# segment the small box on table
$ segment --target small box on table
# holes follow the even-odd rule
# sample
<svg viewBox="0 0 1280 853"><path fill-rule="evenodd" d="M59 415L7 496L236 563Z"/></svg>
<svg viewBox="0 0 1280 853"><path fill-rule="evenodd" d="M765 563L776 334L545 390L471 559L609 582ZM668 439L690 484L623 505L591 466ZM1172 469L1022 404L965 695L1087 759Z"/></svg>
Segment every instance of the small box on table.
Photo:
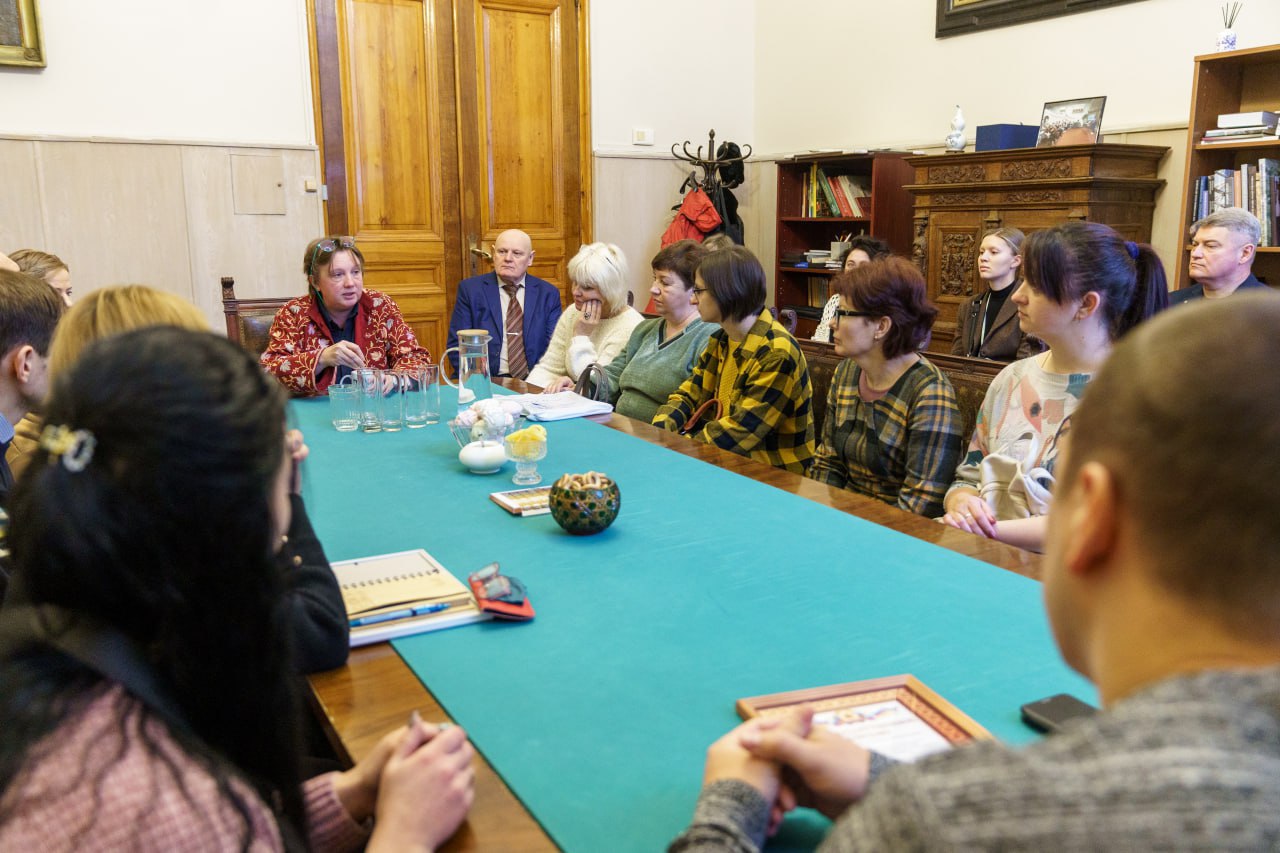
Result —
<svg viewBox="0 0 1280 853"><path fill-rule="evenodd" d="M1002 150L1035 147L1039 128L1033 125L1011 124L996 124L977 127L975 151Z"/></svg>

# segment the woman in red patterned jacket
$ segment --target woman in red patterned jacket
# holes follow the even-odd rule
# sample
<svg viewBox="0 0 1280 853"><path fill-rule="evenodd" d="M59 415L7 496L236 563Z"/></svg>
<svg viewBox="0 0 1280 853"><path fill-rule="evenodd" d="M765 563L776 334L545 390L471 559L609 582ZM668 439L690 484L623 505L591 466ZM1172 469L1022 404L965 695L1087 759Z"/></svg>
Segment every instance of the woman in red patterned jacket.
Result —
<svg viewBox="0 0 1280 853"><path fill-rule="evenodd" d="M308 279L308 294L286 303L278 312L271 327L269 345L260 361L293 395L308 396L326 393L328 386L358 367L415 369L432 363L430 353L419 344L394 302L386 294L364 288L362 277L364 259L353 238L333 236L311 241L306 250L303 269Z"/></svg>

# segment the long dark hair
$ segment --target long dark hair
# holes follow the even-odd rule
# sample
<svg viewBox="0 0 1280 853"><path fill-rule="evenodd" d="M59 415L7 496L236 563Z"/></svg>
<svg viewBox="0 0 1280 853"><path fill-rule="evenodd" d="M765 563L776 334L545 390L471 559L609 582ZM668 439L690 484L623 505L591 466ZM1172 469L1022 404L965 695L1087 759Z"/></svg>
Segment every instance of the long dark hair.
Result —
<svg viewBox="0 0 1280 853"><path fill-rule="evenodd" d="M1027 284L1061 305L1077 299L1092 291L1102 295L1102 309L1112 341L1119 340L1129 329L1168 306L1167 281L1162 263L1151 246L1127 241L1113 229L1103 224L1076 221L1032 233L1023 247L1023 273Z"/></svg>
<svg viewBox="0 0 1280 853"><path fill-rule="evenodd" d="M303 818L288 641L280 619L281 582L273 559L276 524L270 511L271 489L283 455L284 397L279 388L241 348L212 334L154 326L98 341L58 378L44 412L45 425L90 433L95 443L82 470L42 444L13 492L10 536L14 569L12 593L23 604L57 608L85 625L100 625L130 646L178 712L179 725L159 714L186 752L206 768L243 819L242 846L247 847L253 833L247 805L229 784L236 776L249 783L276 812L286 843L302 838ZM55 729L63 716L111 686L97 671L36 637L8 653L0 666L0 790L18 783L37 741ZM143 733L143 744L157 760L170 763L129 716L121 720L121 739Z"/></svg>

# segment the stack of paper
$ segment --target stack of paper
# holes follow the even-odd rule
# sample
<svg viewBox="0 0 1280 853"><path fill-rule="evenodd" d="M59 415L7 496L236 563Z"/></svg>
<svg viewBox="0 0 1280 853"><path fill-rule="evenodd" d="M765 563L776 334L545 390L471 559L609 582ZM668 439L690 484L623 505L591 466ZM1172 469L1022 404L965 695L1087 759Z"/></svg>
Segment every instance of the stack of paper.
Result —
<svg viewBox="0 0 1280 853"><path fill-rule="evenodd" d="M613 406L609 403L593 401L572 391L564 391L552 394L531 394L519 395L508 398L520 403L529 419L537 421L552 421L606 414L613 412Z"/></svg>

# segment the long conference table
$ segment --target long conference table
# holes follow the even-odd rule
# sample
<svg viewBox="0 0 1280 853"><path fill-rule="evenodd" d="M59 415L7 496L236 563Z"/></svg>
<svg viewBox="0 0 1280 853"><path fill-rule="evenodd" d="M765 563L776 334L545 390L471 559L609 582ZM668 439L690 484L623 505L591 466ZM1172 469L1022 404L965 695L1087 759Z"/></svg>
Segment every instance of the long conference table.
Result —
<svg viewBox="0 0 1280 853"><path fill-rule="evenodd" d="M314 706L340 755L355 761L417 708L429 720L451 720L465 727L479 754L475 805L448 850L661 850L688 822L698 793L706 746L738 722L733 705L738 698L910 672L1007 743L1022 743L1036 736L1019 721L1019 704L1064 691L1092 700L1093 689L1060 662L1039 601L1039 557L616 415L602 423L579 420L548 424L548 455L538 466L548 484L563 472L603 471L619 482L623 508L613 527L593 537L570 537L548 516L514 518L488 499L489 492L513 488L511 462L495 476L472 475L457 462L458 447L445 423L393 433L338 433L330 426L327 400L295 400L290 415L312 449L304 474L304 497L329 557L333 561L423 547L460 578L493 561L526 584L538 616L531 623L478 623L354 650L346 667L310 677ZM828 824L813 812L790 817L769 849L811 849Z"/></svg>

